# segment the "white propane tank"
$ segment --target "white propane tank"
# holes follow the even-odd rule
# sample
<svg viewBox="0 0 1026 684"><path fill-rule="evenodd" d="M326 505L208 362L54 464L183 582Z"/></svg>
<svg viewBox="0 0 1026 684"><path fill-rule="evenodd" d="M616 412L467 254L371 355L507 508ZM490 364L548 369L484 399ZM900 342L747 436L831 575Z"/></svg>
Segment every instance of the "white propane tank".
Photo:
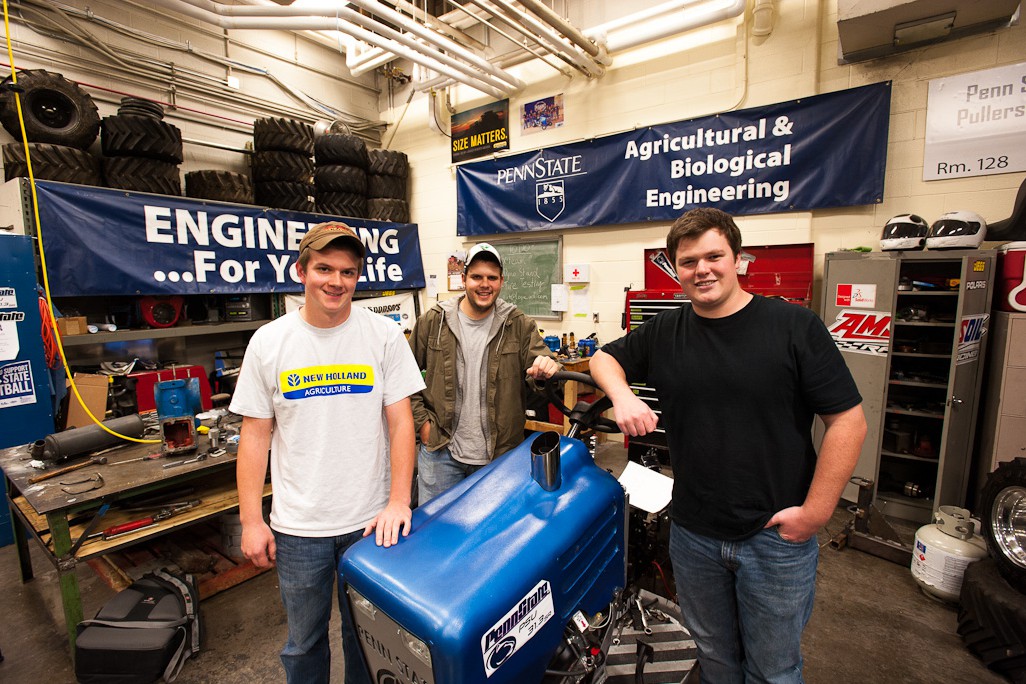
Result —
<svg viewBox="0 0 1026 684"><path fill-rule="evenodd" d="M980 536L974 536L974 525L968 510L954 506L940 506L934 516L934 522L918 529L915 536L915 547L912 554L911 571L916 582L928 596L951 602L958 602L965 569L969 563L985 558L988 554L985 541Z"/></svg>

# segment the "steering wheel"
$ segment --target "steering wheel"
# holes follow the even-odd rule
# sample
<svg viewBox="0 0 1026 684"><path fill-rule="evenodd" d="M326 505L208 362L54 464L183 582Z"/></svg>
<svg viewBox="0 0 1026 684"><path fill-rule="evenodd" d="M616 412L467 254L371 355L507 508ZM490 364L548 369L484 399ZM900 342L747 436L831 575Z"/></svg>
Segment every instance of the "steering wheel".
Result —
<svg viewBox="0 0 1026 684"><path fill-rule="evenodd" d="M566 406L559 391L560 381L575 381L596 389L600 389L595 381L589 374L569 371L557 371L545 382L545 390L547 398L561 413L568 417L571 423L571 433L567 436L574 436L581 431L587 429L607 433L616 433L621 431L615 422L601 415L613 406L608 396L603 396L590 405L582 401L572 408Z"/></svg>

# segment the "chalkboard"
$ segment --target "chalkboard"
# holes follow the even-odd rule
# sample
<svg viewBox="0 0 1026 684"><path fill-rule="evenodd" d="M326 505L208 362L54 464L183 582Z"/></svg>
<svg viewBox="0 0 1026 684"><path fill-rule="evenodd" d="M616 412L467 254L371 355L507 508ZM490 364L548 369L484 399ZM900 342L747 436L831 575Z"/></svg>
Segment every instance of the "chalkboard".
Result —
<svg viewBox="0 0 1026 684"><path fill-rule="evenodd" d="M502 256L504 281L501 297L517 306L528 315L535 319L560 320L563 313L551 310L551 285L562 283L561 237L547 239L510 241L492 243Z"/></svg>

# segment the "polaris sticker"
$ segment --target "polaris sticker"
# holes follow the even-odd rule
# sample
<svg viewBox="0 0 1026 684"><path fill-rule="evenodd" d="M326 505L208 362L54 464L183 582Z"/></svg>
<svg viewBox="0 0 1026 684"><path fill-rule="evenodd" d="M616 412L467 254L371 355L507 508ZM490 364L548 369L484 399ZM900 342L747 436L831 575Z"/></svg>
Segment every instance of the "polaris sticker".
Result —
<svg viewBox="0 0 1026 684"><path fill-rule="evenodd" d="M846 351L877 356L887 356L892 318L890 312L843 309L838 312L835 320L828 329L838 349L842 352Z"/></svg>
<svg viewBox="0 0 1026 684"><path fill-rule="evenodd" d="M483 636L481 641L484 664L487 677L491 677L499 667L528 642L554 614L554 609L550 584L547 580L542 580L490 629Z"/></svg>
<svg viewBox="0 0 1026 684"><path fill-rule="evenodd" d="M986 331L986 324L989 319L989 314L978 314L963 317L961 321L957 354L956 365L962 365L977 361L979 357L982 338Z"/></svg>

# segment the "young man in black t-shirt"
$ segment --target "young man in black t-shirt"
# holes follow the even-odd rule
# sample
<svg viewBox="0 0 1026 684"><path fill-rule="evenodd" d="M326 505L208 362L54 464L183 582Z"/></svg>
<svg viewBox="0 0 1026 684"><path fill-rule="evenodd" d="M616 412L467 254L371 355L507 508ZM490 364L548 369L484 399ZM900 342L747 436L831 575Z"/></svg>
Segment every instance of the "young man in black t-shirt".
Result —
<svg viewBox="0 0 1026 684"><path fill-rule="evenodd" d="M591 374L613 402L615 420L626 435L639 437L656 429L657 415L629 389L628 380L653 386L660 402L674 476L670 553L685 623L697 643L702 682L802 682L800 635L811 613L818 556L817 531L829 520L857 461L867 431L860 396L848 369L822 322L810 309L744 292L736 278L741 249L741 233L730 216L716 209L702 208L687 212L674 223L667 237L668 251L690 305L660 314L627 336L606 345L590 361ZM827 426L818 457L813 447L811 428L817 414Z"/></svg>

